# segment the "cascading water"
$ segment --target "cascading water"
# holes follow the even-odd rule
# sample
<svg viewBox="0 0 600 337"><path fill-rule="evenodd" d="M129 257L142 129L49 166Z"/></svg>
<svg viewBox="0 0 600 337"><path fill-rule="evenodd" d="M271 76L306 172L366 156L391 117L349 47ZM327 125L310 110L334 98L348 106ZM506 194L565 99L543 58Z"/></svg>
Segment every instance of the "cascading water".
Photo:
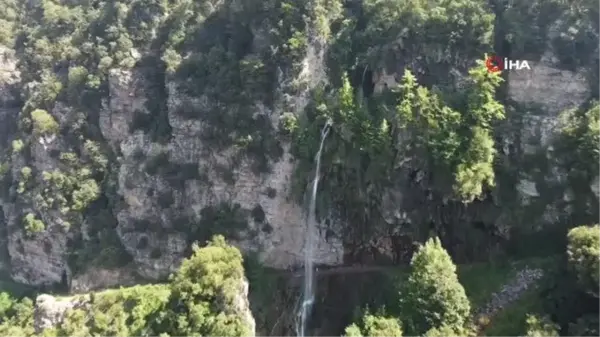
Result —
<svg viewBox="0 0 600 337"><path fill-rule="evenodd" d="M297 333L299 337L304 337L307 326L307 320L312 308L314 301L314 290L315 282L313 274L313 252L316 217L315 218L316 198L319 176L321 156L325 140L332 125L332 121L328 120L321 131L321 137L319 149L316 155L316 163L315 174L312 186L311 195L309 206L309 210L307 218L307 227L305 239L304 284L301 306L299 309L299 320L297 328Z"/></svg>

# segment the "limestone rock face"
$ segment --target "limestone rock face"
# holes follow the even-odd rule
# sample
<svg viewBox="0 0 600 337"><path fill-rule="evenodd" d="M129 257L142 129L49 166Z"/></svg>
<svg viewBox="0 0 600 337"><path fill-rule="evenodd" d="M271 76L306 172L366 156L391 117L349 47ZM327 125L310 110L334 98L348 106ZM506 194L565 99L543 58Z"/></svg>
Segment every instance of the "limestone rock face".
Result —
<svg viewBox="0 0 600 337"><path fill-rule="evenodd" d="M64 220L59 212L38 212L42 209L39 199L23 197L16 192L16 183L0 200L0 225L6 235L0 240L3 250L3 263L15 281L33 285L40 285L58 283L70 274L65 258L67 237L63 226ZM0 123L1 133L0 150L6 156L10 155L12 141L14 137L19 111L15 103L18 98L18 91L14 91L14 87L20 81L20 75L16 68L16 61L12 51L3 47L0 50L0 90L1 94ZM67 148L65 143L55 137L39 137L30 145L30 160L26 163L22 155L13 155L9 171L5 173L11 177L9 181L18 182L22 180L22 168L27 167L33 172L32 179L36 179L36 184L43 178L35 172L50 171L58 166L57 159L49 155L53 151L60 151ZM47 230L33 237L25 236L23 229L23 217L29 213L33 214L45 224ZM29 195L34 196L40 193L40 186L27 191ZM68 113L58 106L57 115Z"/></svg>
<svg viewBox="0 0 600 337"><path fill-rule="evenodd" d="M13 279L19 282L32 285L48 285L61 282L70 276L70 271L66 260L67 256L68 225L63 215L58 210L46 210L43 205L44 201L30 196L41 195L44 184L42 182L42 172L50 172L59 167L58 159L54 158L49 154L53 151L67 152L68 146L58 138L48 138L40 137L37 143L31 144L31 160L26 164L21 157L13 159L12 175L14 181L22 180L22 168L28 167L38 173L33 176L35 182L24 192L24 197L13 191L21 202L17 204L6 204L4 208L4 216L8 239L7 246L10 258L11 272ZM45 224L45 231L31 235L25 234L23 220L27 214L33 214Z"/></svg>
<svg viewBox="0 0 600 337"><path fill-rule="evenodd" d="M43 330L49 328L53 328L62 322L67 311L71 309L78 309L84 307L90 298L85 297L67 298L59 299L50 295L42 294L36 298L34 313L34 327L37 334L42 333Z"/></svg>
<svg viewBox="0 0 600 337"><path fill-rule="evenodd" d="M0 267L10 272L14 280L36 286L67 282L74 291L83 291L133 282L136 273L147 279L161 279L174 271L192 242L198 239L190 235L189 228L203 221L203 210L225 204L240 207L248 227L236 235L235 244L246 252L258 252L262 261L269 266L280 268L301 264L304 259L305 215L302 205L291 198L291 176L295 166L287 143L281 142L282 154L278 160L271 160L269 173L255 173L248 158L241 158L235 146L217 151L204 141L208 128L201 120L186 118L180 114L181 109L192 108L207 112L216 104L205 97L191 98L184 94L176 81L167 79L164 83L156 83L156 78L149 80L143 67L131 70L111 69L108 78L108 97L104 99L98 117L100 135L114 154L109 165L110 174L106 182L114 192L105 196L112 201L109 210L116 221L116 232L123 247L133 258L133 264L122 270L91 270L86 274L72 275L67 259L72 252L71 241L90 239L88 220L79 215L65 214L44 206L43 172L65 169L59 158L60 154L74 150L63 135L36 138L25 145L31 150L27 157L21 153L12 155L10 143L14 140L19 111L7 109L17 97L9 89L20 79L11 50L0 49L0 84L2 91L0 114L0 131L6 129L0 136L0 155L11 157L9 173L12 183L6 197L0 197L0 225L6 234L0 238L3 249ZM309 99L309 90L325 79L324 50L317 41L309 47L300 72L297 76L279 74L277 100L273 106L267 107L259 102L248 107L255 118L266 120L277 129L280 115L288 110L300 114ZM315 229L315 263L335 265L343 262L344 248L338 235ZM170 138L159 141L140 126L140 121L156 119L156 112L148 107L157 101L148 85L164 85L165 97L160 98L166 111L158 125L168 127ZM79 122L84 114L58 102L51 113L62 128ZM27 236L23 229L23 218L30 213L45 224L45 231ZM22 168L31 167L33 184L22 193L17 191ZM289 86L303 87L292 95L283 92ZM235 166L226 180L222 169ZM169 173L151 171L161 170L167 165ZM78 227L68 229L72 222ZM29 89L40 84L30 83Z"/></svg>
<svg viewBox="0 0 600 337"><path fill-rule="evenodd" d="M231 173L232 183L224 180L222 172L224 167L231 167L237 155L235 147L216 152L202 139L208 130L201 120L184 118L179 112L183 109L209 110L212 103L208 99L187 97L175 82L166 82L168 117L166 121L171 129L171 139L165 143L157 143L141 131L131 132L135 114L149 114L145 104L148 99L143 91L144 77L135 71L113 70L110 75L110 95L100 116L100 128L104 137L119 152L117 186L122 202L114 211L118 222L117 230L124 246L134 259L137 270L142 276L154 279L163 277L174 271L192 239L179 229L177 221L201 222L203 208L222 204L237 205L247 211L246 220L250 227L242 233L236 243L244 251L258 251L263 262L270 267L283 268L302 263L305 237L305 215L301 206L290 198L291 177L294 167L288 144L283 143L283 156L271 165L270 173L258 174L253 172L249 160L243 159ZM322 264L339 264L343 262L343 245L334 237L324 238L324 233L316 232L315 262ZM192 170L190 177L176 186L164 175L148 173L149 161L163 155L163 160L171 165ZM267 118L276 128L280 111L271 110L258 103L253 108L255 118ZM307 101L300 96L279 104L291 104L300 110ZM250 209L262 213L261 220L251 216ZM310 60L305 62L307 68L315 63L315 55L309 55ZM303 76L309 77L313 72L307 70ZM198 180L200 172L204 177Z"/></svg>
<svg viewBox="0 0 600 337"><path fill-rule="evenodd" d="M244 325L248 327L252 334L249 337L255 336L256 328L256 324L250 307L250 303L248 299L249 289L249 283L245 278L240 284L241 288L238 292L234 302L234 309L235 313L243 317Z"/></svg>
<svg viewBox="0 0 600 337"><path fill-rule="evenodd" d="M510 98L518 102L527 103L536 103L542 106L550 118L563 111L570 108L576 107L583 102L589 97L589 88L584 73L580 72L574 72L557 68L547 57L538 62L530 62L531 69L512 70L508 71L509 94Z"/></svg>

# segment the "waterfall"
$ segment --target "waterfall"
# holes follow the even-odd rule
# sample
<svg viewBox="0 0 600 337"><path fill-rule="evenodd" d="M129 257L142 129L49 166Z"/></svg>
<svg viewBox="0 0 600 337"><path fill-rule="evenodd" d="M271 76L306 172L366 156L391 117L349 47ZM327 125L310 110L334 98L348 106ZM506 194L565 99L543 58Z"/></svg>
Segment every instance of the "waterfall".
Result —
<svg viewBox="0 0 600 337"><path fill-rule="evenodd" d="M321 131L321 137L319 149L316 155L316 162L315 175L313 181L308 215L306 219L307 226L305 239L304 262L304 287L302 297L301 306L298 313L300 320L298 323L297 331L298 337L304 337L307 326L307 319L311 312L312 306L314 302L314 294L315 280L313 274L314 270L313 263L314 237L315 233L316 223L315 208L316 210L316 199L319 176L321 156L325 139L327 136L332 125L332 121L328 120L323 127Z"/></svg>

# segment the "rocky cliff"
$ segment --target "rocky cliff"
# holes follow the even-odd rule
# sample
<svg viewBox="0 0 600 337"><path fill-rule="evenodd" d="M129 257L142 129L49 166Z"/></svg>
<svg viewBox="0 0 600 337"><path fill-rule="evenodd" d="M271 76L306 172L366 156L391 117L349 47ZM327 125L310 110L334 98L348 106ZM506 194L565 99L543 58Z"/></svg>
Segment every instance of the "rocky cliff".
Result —
<svg viewBox="0 0 600 337"><path fill-rule="evenodd" d="M201 95L190 93L190 81L158 67L152 50L128 50L136 67L112 65L108 71L105 94L92 112L82 116L81 109L62 102L55 103L50 112L62 131L54 135L34 134L27 138L15 130L26 118L18 107L21 97L11 96L15 83L26 97L26 89L45 85L32 80L22 84L15 56L5 47L0 65L2 102L0 113L0 145L6 193L0 200L0 246L5 250L1 265L16 281L37 286L62 282L79 291L135 282L136 277L159 280L174 271L194 240L206 241L214 233L224 233L247 253L257 253L264 265L285 269L302 263L305 233L305 208L292 194L292 175L297 166L289 140L280 133L280 117L288 112L301 117L310 99L309 92L328 82L327 39L315 33L311 23L306 30L309 39L295 70L278 67L269 100L253 98L240 106L228 105L205 89ZM451 231L452 222L478 223L493 229L506 241L514 224L527 222L533 227L551 224L573 211L565 172L555 155L553 145L560 111L578 107L592 95L585 67L565 71L549 46L541 59L530 62L531 70L506 71L508 118L497 126L497 139L500 150L498 183L488 196L468 206L446 200L433 200L422 173L412 170L409 157L382 194L379 207L380 217L390 226L378 228L360 247L373 248L384 255L394 255L392 241L408 232L411 224L432 222L432 230ZM349 243L345 224L331 211L316 234L315 263L331 265L343 264L348 251L357 249ZM419 68L419 61L401 60L391 68L386 62L375 62L372 85L375 95L395 86L406 66L426 77L428 71ZM75 212L59 200L76 200L80 192L95 189L82 183L92 178L101 182L102 194L90 202L95 211ZM255 25L251 29L250 52L239 64L251 65L271 48L268 34ZM214 127L214 121L189 115L226 119L222 111L243 110L249 120L239 121L242 128L228 133ZM246 152L258 140L261 145L272 144L277 155L269 156L259 147L265 169L257 169L256 160ZM598 179L592 182L586 202L598 204ZM458 62L449 73L464 77L463 64L475 62L471 59ZM62 195L57 186L74 176L68 195ZM123 261L108 267L99 263L116 256ZM35 226L45 227L31 235L23 230L24 225ZM95 130L77 131L84 121L95 126ZM79 162L70 164L67 153L77 153ZM217 143L217 138L235 138L235 142ZM244 127L264 130L256 133L245 132ZM195 56L183 56L182 65ZM474 238L462 237L462 246ZM234 13L243 10L231 4ZM99 265L85 270L93 262Z"/></svg>
<svg viewBox="0 0 600 337"><path fill-rule="evenodd" d="M176 269L193 241L210 239L210 233L228 231L232 240L246 252L255 252L266 265L285 269L302 263L305 232L304 207L292 197L290 192L294 161L285 140L281 140L279 160L270 160L268 172L255 173L252 160L241 154L238 145L215 149L206 139L212 131L206 122L185 117L185 111L210 112L221 103L207 97L186 95L180 81L171 76L157 78L152 65L146 66L141 61L139 66L129 69L110 69L108 77L108 90L96 117L104 154L111 158L104 183L115 191L102 221L114 223L114 230L118 238L115 249L123 249L122 256L131 256L131 261L119 269L98 267L89 270L91 277L85 273L73 273L69 263L73 258L73 244L84 246L96 240L93 218L49 206L44 194L50 191L46 172L69 171L59 154L72 152L75 148L66 135L38 136L31 140L30 151L17 152L10 149L10 142L19 138L14 132L3 133L11 136L3 144L3 151L11 163L8 175L13 182L23 182L22 167L31 167L33 174L24 192L18 190L18 183L10 184L10 196L4 199L1 206L8 255L5 267L15 281L36 286L67 282L72 289L79 291L133 282L135 274L148 279L163 279ZM278 73L275 102L268 107L258 101L243 109L248 109L254 123L265 123L274 132L271 137L278 138L279 117L288 110L300 114L307 102L306 93L324 80L323 65L324 46L315 39L307 50L299 70L287 75ZM312 234L317 238L316 263L333 265L343 263L343 247L340 237L320 231ZM51 112L62 129L72 131L82 116L74 107L58 103ZM169 131L168 141L158 140L139 126L141 120L151 120ZM13 53L4 58L2 65L6 85L12 84L19 75ZM30 236L22 230L24 216L31 213L44 224L44 230ZM220 228L198 228L218 219L220 212L225 212L238 223L232 230ZM149 101L156 100L156 86L162 89L165 113L160 121L149 107ZM284 90L291 82L300 83L301 89L292 96ZM270 47L260 45L261 35L253 39L257 49ZM132 49L131 54L139 60L140 54ZM5 114L18 114L18 110L7 110ZM71 223L81 224L80 228L71 228Z"/></svg>

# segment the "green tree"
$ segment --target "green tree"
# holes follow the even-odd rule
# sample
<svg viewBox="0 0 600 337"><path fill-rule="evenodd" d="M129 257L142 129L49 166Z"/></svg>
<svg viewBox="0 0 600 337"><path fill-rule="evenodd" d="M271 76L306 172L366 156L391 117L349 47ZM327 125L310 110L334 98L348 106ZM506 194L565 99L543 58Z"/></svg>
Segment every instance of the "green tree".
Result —
<svg viewBox="0 0 600 337"><path fill-rule="evenodd" d="M5 292L1 292L0 295L0 321L4 320L6 317L13 304L14 300L9 294Z"/></svg>
<svg viewBox="0 0 600 337"><path fill-rule="evenodd" d="M435 0L431 1L421 0L400 1L390 0L366 0L363 5L368 22L362 41L368 51L366 53L369 61L384 58L381 54L389 50L394 50L395 54L410 58L418 57L431 67L448 64L463 64L465 59L471 59L485 52L490 47L494 25L494 15L489 11L487 1L479 0Z"/></svg>
<svg viewBox="0 0 600 337"><path fill-rule="evenodd" d="M455 328L447 326L448 325L444 325L440 327L434 327L427 331L424 335L426 337L438 337L459 336L478 336L474 328L469 326L465 326L464 328Z"/></svg>
<svg viewBox="0 0 600 337"><path fill-rule="evenodd" d="M41 109L37 109L33 111L32 110L31 115L33 123L33 130L35 135L41 136L54 134L58 132L59 126L55 119L46 111Z"/></svg>
<svg viewBox="0 0 600 337"><path fill-rule="evenodd" d="M33 235L37 233L41 232L45 230L45 225L42 220L36 219L35 215L31 213L28 213L23 219L23 223L25 231L27 235Z"/></svg>
<svg viewBox="0 0 600 337"><path fill-rule="evenodd" d="M72 197L73 201L73 210L77 211L81 211L86 208L89 204L98 198L100 194L100 189L98 185L95 180L91 179L87 179L80 183L77 189L73 191Z"/></svg>
<svg viewBox="0 0 600 337"><path fill-rule="evenodd" d="M366 313L359 324L354 323L345 329L345 336L352 337L372 336L375 337L401 337L403 332L400 321L397 319L392 317L388 317L371 315Z"/></svg>
<svg viewBox="0 0 600 337"><path fill-rule="evenodd" d="M451 194L466 202L470 202L482 194L484 187L492 187L495 183L493 164L496 153L492 127L494 121L504 119L504 108L495 98L495 91L503 80L499 75L488 71L481 60L477 66L470 69L466 88L463 93L466 101L466 105L453 108L444 102L439 94L417 84L416 79L410 71L406 69L399 88L399 101L395 111L398 128L403 134L411 136L411 141L401 146L406 155L416 159L416 163L426 170L435 172L436 180L430 183L444 194ZM447 191L446 185L451 185L452 189Z"/></svg>
<svg viewBox="0 0 600 337"><path fill-rule="evenodd" d="M547 317L541 317L534 315L528 315L526 321L526 331L525 336L532 337L558 337L559 335L558 331L559 327L555 324Z"/></svg>
<svg viewBox="0 0 600 337"><path fill-rule="evenodd" d="M433 328L443 327L456 332L463 331L467 322L470 312L470 304L463 287L459 282L456 272L456 267L448 254L442 246L439 238L431 238L416 252L411 261L411 272L405 287L402 292L402 297L403 318L406 318L406 326L411 335L421 335Z"/></svg>
<svg viewBox="0 0 600 337"><path fill-rule="evenodd" d="M179 270L171 278L169 284L144 285L104 291L79 298L72 298L73 301L86 304L67 311L62 321L55 327L41 332L42 336L99 336L114 335L123 336L182 335L182 331L191 331L202 336L254 336L254 323L248 306L243 303L248 301L243 296L247 290L244 277L241 254L238 249L227 244L222 236L217 236L205 247L193 246L194 253L190 258L184 260ZM33 321L33 302L27 298L15 303L6 293L0 293L0 334L7 336L34 336Z"/></svg>
<svg viewBox="0 0 600 337"><path fill-rule="evenodd" d="M33 301L27 297L14 303L6 313L4 318L0 324L0 335L5 336L34 336L34 328L33 324L34 320L34 310Z"/></svg>
<svg viewBox="0 0 600 337"><path fill-rule="evenodd" d="M157 327L155 331L168 333L175 336L184 335L215 336L254 336L254 323L250 313L242 311L248 309L239 306L240 298L244 293L245 279L241 253L238 249L227 244L223 236L215 236L206 247L200 249L197 245L193 246L193 255L183 261L179 270L171 279L171 288L170 311L164 325Z"/></svg>
<svg viewBox="0 0 600 337"><path fill-rule="evenodd" d="M588 108L567 110L560 115L560 133L555 145L556 149L559 154L559 159L563 167L568 168L569 176L573 179L575 184L581 181L582 185L588 185L600 172L598 164L600 160L600 103L596 101L590 104Z"/></svg>
<svg viewBox="0 0 600 337"><path fill-rule="evenodd" d="M583 290L597 297L599 296L600 270L599 264L600 256L600 225L582 226L574 228L570 230L567 237L568 243L567 250L567 254L569 266Z"/></svg>
<svg viewBox="0 0 600 337"><path fill-rule="evenodd" d="M479 61L477 66L469 70L469 82L467 94L467 110L462 114L461 131L464 138L458 165L455 172L455 190L462 199L470 201L481 195L484 186L494 187L495 182L495 176L493 168L493 164L496 152L494 144L492 125L494 121L505 119L505 109L495 98L496 90L503 80L498 73L489 72L482 61Z"/></svg>

